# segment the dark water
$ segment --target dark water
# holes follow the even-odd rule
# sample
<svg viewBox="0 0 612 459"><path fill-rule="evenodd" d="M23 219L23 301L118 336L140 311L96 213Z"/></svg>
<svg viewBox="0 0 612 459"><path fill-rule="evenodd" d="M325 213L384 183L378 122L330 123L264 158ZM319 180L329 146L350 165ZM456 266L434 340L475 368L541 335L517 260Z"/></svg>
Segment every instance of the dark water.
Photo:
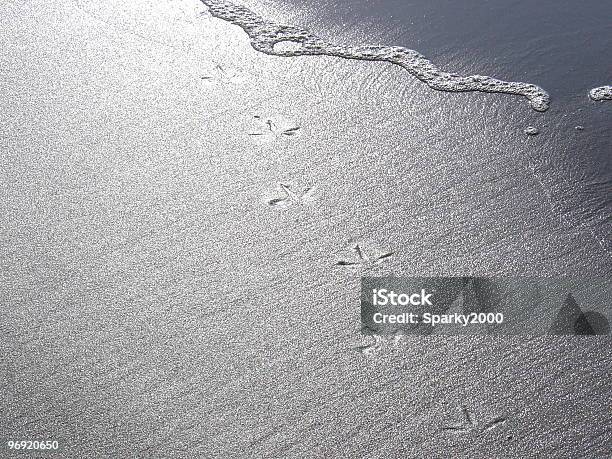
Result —
<svg viewBox="0 0 612 459"><path fill-rule="evenodd" d="M337 40L366 41L371 44L395 44L418 50L441 65L462 73L489 74L516 81L529 81L541 85L559 101L563 102L577 95L585 95L589 89L609 83L612 64L606 57L611 49L610 17L612 7L608 2L592 0L578 4L570 1L503 1L471 2L459 5L451 1L434 1L430 2L391 0L367 1L357 0L350 2L335 1L301 2L274 2L275 7L286 12L288 18L296 18L297 23L328 38L332 36Z"/></svg>

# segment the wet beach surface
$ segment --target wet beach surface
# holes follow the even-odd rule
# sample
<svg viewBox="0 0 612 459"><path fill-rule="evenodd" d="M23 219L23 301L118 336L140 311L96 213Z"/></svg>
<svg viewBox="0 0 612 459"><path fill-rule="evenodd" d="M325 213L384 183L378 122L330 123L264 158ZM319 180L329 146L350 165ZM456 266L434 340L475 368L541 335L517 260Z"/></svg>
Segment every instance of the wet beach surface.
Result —
<svg viewBox="0 0 612 459"><path fill-rule="evenodd" d="M0 242L1 284L0 439L55 439L66 457L527 457L537 450L542 457L605 457L610 450L610 337L413 337L385 340L361 336L359 318L360 275L598 276L609 279L612 272L610 126L612 102L590 100L589 89L609 84L611 37L604 27L612 6L600 1L578 8L565 2L525 7L527 2L487 2L488 7L454 10L451 3L407 2L244 2L263 18L307 28L327 40L343 44L399 45L419 51L446 71L539 84L551 94L551 109L539 114L517 95L436 92L393 64L341 59L330 56L278 57L256 52L242 28L211 16L200 1L85 2L81 0L6 2L0 6L1 237ZM524 134L529 125L538 129L538 136ZM365 256L355 258L356 243Z"/></svg>

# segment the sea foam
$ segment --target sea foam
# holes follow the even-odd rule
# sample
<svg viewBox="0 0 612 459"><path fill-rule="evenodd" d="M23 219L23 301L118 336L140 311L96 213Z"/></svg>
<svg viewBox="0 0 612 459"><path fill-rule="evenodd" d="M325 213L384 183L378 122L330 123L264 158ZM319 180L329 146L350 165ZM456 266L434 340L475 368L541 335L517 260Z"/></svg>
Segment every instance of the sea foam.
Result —
<svg viewBox="0 0 612 459"><path fill-rule="evenodd" d="M603 86L592 89L589 93L589 97L593 100L597 101L608 100L612 100L612 86Z"/></svg>
<svg viewBox="0 0 612 459"><path fill-rule="evenodd" d="M324 55L350 59L388 62L402 67L415 77L435 90L451 92L468 92L472 91L518 95L526 97L533 109L542 112L548 109L550 101L550 95L537 85L520 82L510 82L479 75L463 76L442 71L424 56L416 51L401 46L352 46L336 45L328 42L300 27L283 25L265 19L247 8L229 1L219 0L201 0L209 9L211 15L241 27L250 37L253 48L269 55L289 57L311 55Z"/></svg>

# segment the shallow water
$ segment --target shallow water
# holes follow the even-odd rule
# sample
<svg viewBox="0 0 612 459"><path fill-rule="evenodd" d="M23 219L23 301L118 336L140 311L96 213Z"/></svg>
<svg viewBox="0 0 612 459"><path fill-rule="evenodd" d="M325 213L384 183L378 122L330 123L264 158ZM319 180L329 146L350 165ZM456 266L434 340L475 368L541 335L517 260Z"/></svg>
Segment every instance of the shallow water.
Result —
<svg viewBox="0 0 612 459"><path fill-rule="evenodd" d="M475 91L521 95L527 98L534 109L538 111L547 111L549 104L549 96L543 89L528 83L501 81L490 77L477 75L462 77L454 73L443 72L424 56L414 50L398 46L376 46L372 45L350 46L337 44L323 40L307 30L300 27L279 24L258 15L251 10L234 2L222 0L202 0L213 16L240 26L251 38L253 47L257 50L271 55L287 57L310 56L327 56L368 61L387 62L400 66L433 89L448 92L468 92Z"/></svg>

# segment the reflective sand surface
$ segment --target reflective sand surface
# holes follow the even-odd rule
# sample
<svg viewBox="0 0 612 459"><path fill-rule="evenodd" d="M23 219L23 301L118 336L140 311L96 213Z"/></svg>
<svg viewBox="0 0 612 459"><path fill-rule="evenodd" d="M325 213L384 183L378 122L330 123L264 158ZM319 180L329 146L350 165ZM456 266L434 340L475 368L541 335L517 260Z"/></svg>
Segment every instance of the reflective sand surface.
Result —
<svg viewBox="0 0 612 459"><path fill-rule="evenodd" d="M605 82L605 74L571 87L533 75L513 75L483 62L475 45L462 68L454 56L389 38L375 27L362 43L396 44L416 49L444 68L539 84L552 94L552 107L544 114L532 110L521 98L479 93L452 94L434 91L397 66L324 56L284 58L256 52L242 28L212 17L198 1L73 2L5 2L0 7L1 41L2 241L0 246L2 315L2 439L58 439L66 457L188 457L437 456L470 457L553 455L603 456L609 431L609 338L507 338L443 337L379 340L362 337L359 331L359 278L361 274L611 275L609 225L609 126L612 104L589 101L586 91ZM360 30L336 31L300 4L249 2L251 9L275 21L307 27L326 39L353 43ZM370 260L391 252L382 262L341 266L337 261L353 259L356 242ZM523 134L528 125L540 129L538 137Z"/></svg>

